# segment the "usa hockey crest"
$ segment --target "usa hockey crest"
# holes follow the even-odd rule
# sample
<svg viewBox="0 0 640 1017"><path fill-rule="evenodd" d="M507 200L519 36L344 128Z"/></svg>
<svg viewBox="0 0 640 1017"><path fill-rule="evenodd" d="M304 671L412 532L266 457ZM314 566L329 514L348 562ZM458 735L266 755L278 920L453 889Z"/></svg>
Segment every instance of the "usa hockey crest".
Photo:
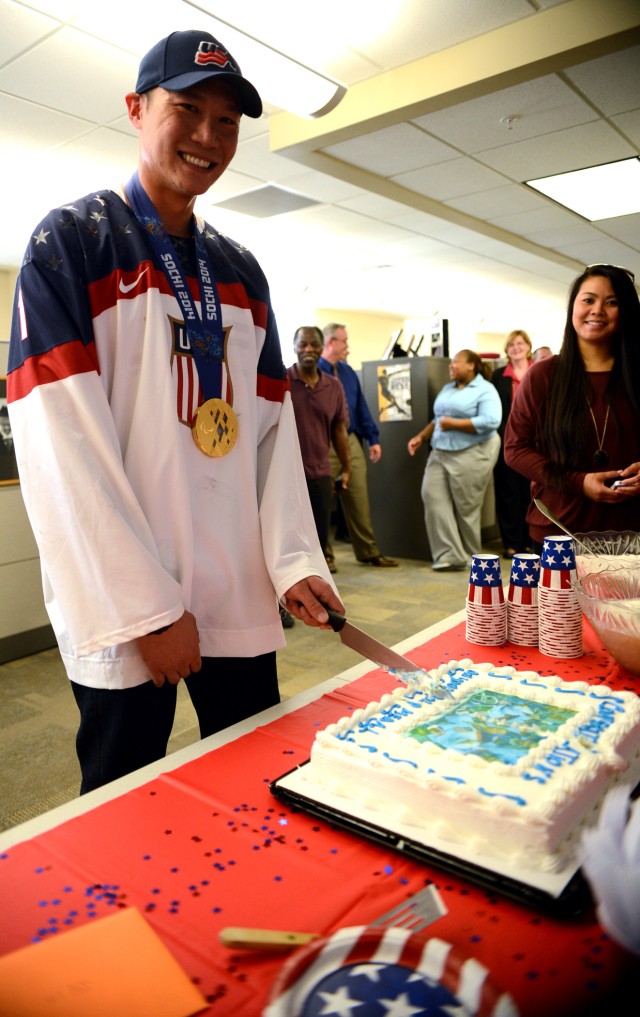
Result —
<svg viewBox="0 0 640 1017"><path fill-rule="evenodd" d="M189 335L182 319L169 317L172 339L171 368L176 390L178 419L184 424L191 427L195 413L204 400L204 396L197 369ZM222 398L231 406L233 401L233 389L227 363L227 347L231 326L223 328L224 346L221 362L209 368L218 375L217 386Z"/></svg>

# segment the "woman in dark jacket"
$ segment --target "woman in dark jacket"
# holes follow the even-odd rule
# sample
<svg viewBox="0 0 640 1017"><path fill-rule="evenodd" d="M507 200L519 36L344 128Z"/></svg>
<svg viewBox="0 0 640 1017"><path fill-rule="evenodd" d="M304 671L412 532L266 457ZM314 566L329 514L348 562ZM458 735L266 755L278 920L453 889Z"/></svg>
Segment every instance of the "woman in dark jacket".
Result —
<svg viewBox="0 0 640 1017"><path fill-rule="evenodd" d="M587 267L575 281L570 292L563 343L559 356L535 364L526 374L511 411L505 436L506 462L527 475L532 482L532 491L571 532L637 530L640 516L640 305L631 270L600 263ZM531 502L528 514L530 536L535 549L545 538L558 530Z"/></svg>
<svg viewBox="0 0 640 1017"><path fill-rule="evenodd" d="M516 553L526 551L529 544L529 535L526 516L530 501L530 481L505 463L502 446L494 471L494 484L497 520L504 549L505 556L511 558ZM508 335L504 347L509 363L495 370L491 379L498 391L502 406L502 420L499 430L502 443L513 399L521 381L532 362L532 343L527 333L521 330L515 330Z"/></svg>

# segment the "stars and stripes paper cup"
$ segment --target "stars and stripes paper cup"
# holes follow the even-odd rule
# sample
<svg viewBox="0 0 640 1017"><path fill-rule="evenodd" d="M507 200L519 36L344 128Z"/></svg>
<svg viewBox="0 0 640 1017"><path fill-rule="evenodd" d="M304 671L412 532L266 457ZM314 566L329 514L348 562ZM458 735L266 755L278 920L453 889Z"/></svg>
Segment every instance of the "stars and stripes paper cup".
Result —
<svg viewBox="0 0 640 1017"><path fill-rule="evenodd" d="M540 587L557 590L562 589L571 589L571 582L575 579L576 565L575 554L572 538L567 535L554 535L544 539L541 560L541 568Z"/></svg>
<svg viewBox="0 0 640 1017"><path fill-rule="evenodd" d="M507 623L506 604L503 590L499 556L495 554L478 554L472 556L470 571L469 588L466 604L466 640L477 645L500 645L507 640Z"/></svg>
<svg viewBox="0 0 640 1017"><path fill-rule="evenodd" d="M527 606L537 606L538 594L538 586L540 575L540 557L536 554L524 553L515 555L512 561L508 599L511 603Z"/></svg>
<svg viewBox="0 0 640 1017"><path fill-rule="evenodd" d="M538 600L539 632L539 649L545 655L560 658L574 658L583 654L582 632L582 613L573 585L576 575L575 551L572 538L565 534L548 536L543 543Z"/></svg>
<svg viewBox="0 0 640 1017"><path fill-rule="evenodd" d="M539 641L538 630L539 626L538 609L538 586L540 574L540 557L535 554L523 553L514 556L511 567L510 582L507 598L507 638L513 645L537 646Z"/></svg>
<svg viewBox="0 0 640 1017"><path fill-rule="evenodd" d="M284 965L272 989L263 1017L318 1017L322 1014L346 1015L360 1013L369 1017L383 1017L387 1015L431 1014L436 1015L456 1014L460 1017L519 1017L513 998L496 986L488 968L443 940L430 938L399 928L377 928L360 926L341 929L326 939L320 939L298 950Z"/></svg>
<svg viewBox="0 0 640 1017"><path fill-rule="evenodd" d="M485 605L496 605L504 602L504 596L500 566L500 557L496 554L480 554L472 556L470 571L469 590L468 599L471 603Z"/></svg>

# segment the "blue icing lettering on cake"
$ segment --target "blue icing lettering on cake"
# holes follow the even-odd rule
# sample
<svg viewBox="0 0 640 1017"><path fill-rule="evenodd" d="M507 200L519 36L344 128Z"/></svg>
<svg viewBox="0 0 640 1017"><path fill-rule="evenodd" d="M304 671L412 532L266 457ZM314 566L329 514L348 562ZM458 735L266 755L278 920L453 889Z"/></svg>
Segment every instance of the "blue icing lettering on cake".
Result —
<svg viewBox="0 0 640 1017"><path fill-rule="evenodd" d="M483 851L543 869L561 869L573 852L582 823L595 821L598 805L609 787L620 780L633 786L640 780L640 699L633 693L526 672L463 660L424 673L424 677L318 732L302 779L342 799L364 802L385 826L429 843L431 833L441 841L463 841ZM433 694L434 683L447 689L448 699Z"/></svg>

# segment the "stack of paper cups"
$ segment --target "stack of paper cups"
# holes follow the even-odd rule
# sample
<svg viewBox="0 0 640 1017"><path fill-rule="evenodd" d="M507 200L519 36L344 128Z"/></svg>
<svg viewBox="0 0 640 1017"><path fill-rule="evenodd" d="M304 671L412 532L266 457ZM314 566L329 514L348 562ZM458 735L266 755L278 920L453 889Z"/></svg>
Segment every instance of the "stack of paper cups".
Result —
<svg viewBox="0 0 640 1017"><path fill-rule="evenodd" d="M479 554L472 557L469 590L466 606L466 640L472 643L483 645L502 645L507 639L507 623L506 606L501 577L499 556L495 554Z"/></svg>
<svg viewBox="0 0 640 1017"><path fill-rule="evenodd" d="M563 658L571 658L581 656L583 652L582 639L582 612L572 584L576 577L575 553L572 538L564 534L550 536L544 539L538 595L539 627L539 649L544 655Z"/></svg>
<svg viewBox="0 0 640 1017"><path fill-rule="evenodd" d="M508 641L516 645L538 646L538 584L540 576L540 557L535 554L524 553L513 555L507 604L507 631Z"/></svg>

